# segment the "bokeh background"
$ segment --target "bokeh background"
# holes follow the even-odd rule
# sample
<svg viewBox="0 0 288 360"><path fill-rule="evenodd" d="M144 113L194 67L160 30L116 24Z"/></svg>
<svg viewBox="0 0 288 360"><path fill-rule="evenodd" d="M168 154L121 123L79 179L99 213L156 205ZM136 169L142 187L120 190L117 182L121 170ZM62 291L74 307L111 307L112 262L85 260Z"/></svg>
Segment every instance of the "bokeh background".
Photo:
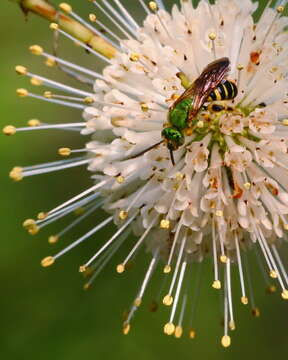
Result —
<svg viewBox="0 0 288 360"><path fill-rule="evenodd" d="M129 360L190 358L217 359L239 359L257 357L261 360L287 356L288 352L287 320L288 316L288 305L277 295L266 295L263 282L256 268L252 267L257 303L261 310L261 317L256 319L239 302L235 301L237 329L233 335L233 346L225 350L219 345L222 334L219 313L219 298L210 287L211 280L208 271L204 271L203 278L204 283L196 318L197 339L189 340L186 334L179 340L163 335L162 327L169 315L162 309L157 313L150 314L146 307L157 291L161 277L153 283L144 306L138 312L129 335L124 337L121 332L122 314L132 301L150 255L141 253L133 267L124 277L115 273L115 265L122 259L129 246L124 246L88 292L83 291L83 279L78 272L78 267L94 252L95 242L103 240L113 232L112 228L103 231L64 257L51 268L45 270L39 266L41 258L54 253L100 220L103 214L97 213L53 248L47 241L48 236L58 231L64 223L54 224L33 238L27 235L21 226L22 220L34 216L40 211L49 209L91 185L89 175L83 167L27 179L19 183L13 183L8 177L9 170L15 165L28 165L57 159L57 149L62 146L81 148L88 139L71 133L53 131L43 132L21 133L9 138L2 135L0 142L1 172L1 198L0 303L0 353L3 360L33 359L76 360L86 358ZM14 73L14 67L19 63L30 67L33 72L68 81L62 74L52 72L44 66L41 59L31 55L27 50L30 44L40 44L46 49L51 50L51 33L47 22L32 15L25 19L19 8L7 0L0 0L0 30L1 42L0 59L1 127L11 123L19 127L32 118L37 118L44 122L79 121L81 112L43 103L32 99L18 99L15 94L16 87L32 87L29 83ZM98 68L94 58L63 40L60 53L66 58ZM85 15L94 10L92 5L85 1L74 0L70 3L76 7L79 13ZM139 9L136 0L122 0L136 14ZM288 260L287 251L284 247L284 258ZM268 1L260 1L262 6Z"/></svg>

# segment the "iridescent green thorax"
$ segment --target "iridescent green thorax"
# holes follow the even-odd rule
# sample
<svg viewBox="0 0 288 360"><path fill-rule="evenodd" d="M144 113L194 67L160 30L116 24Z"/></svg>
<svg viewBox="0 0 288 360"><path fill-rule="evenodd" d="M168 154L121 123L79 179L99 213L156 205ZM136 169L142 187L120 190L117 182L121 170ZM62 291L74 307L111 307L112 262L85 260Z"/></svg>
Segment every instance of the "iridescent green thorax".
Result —
<svg viewBox="0 0 288 360"><path fill-rule="evenodd" d="M183 100L176 105L172 110L170 110L168 117L169 123L174 127L180 130L187 128L187 121L189 113L189 111L192 105L193 101L191 98L189 98Z"/></svg>

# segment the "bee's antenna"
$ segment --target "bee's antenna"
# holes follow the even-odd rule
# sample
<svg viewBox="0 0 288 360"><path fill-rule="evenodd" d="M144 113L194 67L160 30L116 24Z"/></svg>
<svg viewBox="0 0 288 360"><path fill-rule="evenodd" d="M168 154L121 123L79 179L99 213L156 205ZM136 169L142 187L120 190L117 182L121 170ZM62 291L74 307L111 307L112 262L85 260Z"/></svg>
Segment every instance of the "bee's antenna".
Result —
<svg viewBox="0 0 288 360"><path fill-rule="evenodd" d="M175 166L175 164L174 153L172 149L169 149L171 161L173 166Z"/></svg>
<svg viewBox="0 0 288 360"><path fill-rule="evenodd" d="M161 141L153 145L141 152L126 159L127 160L134 159L139 157L143 155L147 152L155 148L159 145L163 143L164 141L165 140L161 140Z"/></svg>

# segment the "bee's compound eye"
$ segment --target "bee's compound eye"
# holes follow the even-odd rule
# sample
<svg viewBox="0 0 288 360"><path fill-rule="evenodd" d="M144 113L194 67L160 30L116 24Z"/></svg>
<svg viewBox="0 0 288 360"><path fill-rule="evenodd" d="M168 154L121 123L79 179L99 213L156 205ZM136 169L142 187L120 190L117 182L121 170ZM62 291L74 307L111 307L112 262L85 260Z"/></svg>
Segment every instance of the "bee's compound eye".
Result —
<svg viewBox="0 0 288 360"><path fill-rule="evenodd" d="M214 112L219 112L224 110L226 108L222 105L218 104L212 104L211 106L211 110Z"/></svg>

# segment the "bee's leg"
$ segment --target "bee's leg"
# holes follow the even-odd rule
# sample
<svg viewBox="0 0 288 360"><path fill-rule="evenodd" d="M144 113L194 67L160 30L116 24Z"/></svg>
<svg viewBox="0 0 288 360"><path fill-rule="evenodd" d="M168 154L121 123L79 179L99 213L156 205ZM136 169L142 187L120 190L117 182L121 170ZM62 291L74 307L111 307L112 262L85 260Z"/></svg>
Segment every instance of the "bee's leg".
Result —
<svg viewBox="0 0 288 360"><path fill-rule="evenodd" d="M170 158L173 166L175 166L175 164L174 153L172 149L169 149L170 154Z"/></svg>
<svg viewBox="0 0 288 360"><path fill-rule="evenodd" d="M181 81L181 85L186 89L188 89L191 85L192 83L191 82L186 75L182 72L178 72L176 75Z"/></svg>

